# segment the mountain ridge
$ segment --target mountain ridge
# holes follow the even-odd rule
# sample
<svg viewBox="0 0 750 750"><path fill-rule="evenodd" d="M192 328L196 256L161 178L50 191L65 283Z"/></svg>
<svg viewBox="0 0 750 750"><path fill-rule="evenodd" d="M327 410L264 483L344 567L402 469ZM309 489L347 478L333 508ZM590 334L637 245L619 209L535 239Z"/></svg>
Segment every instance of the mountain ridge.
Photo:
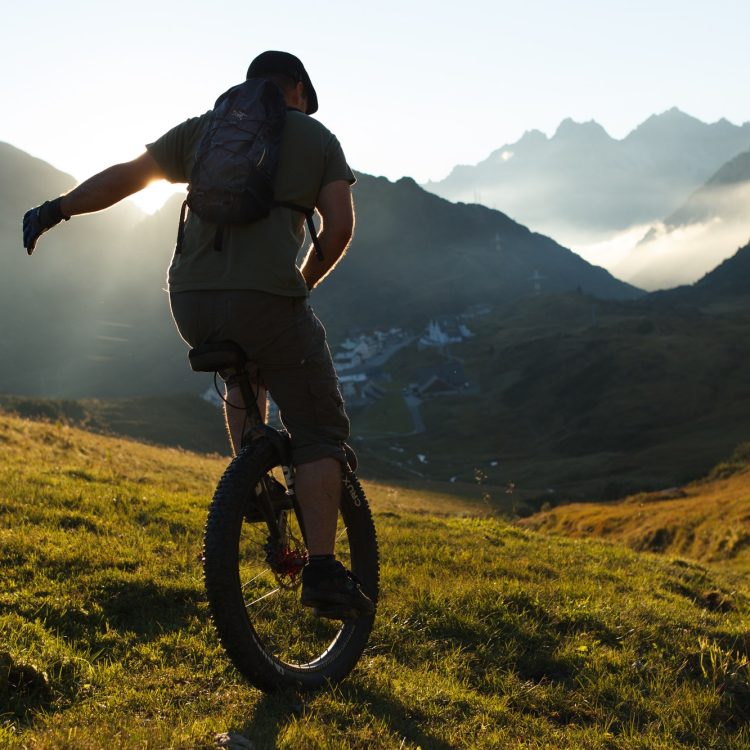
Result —
<svg viewBox="0 0 750 750"><path fill-rule="evenodd" d="M612 138L596 121L577 123L570 118L563 120L550 138L536 129L528 131L516 142L505 144L474 165L458 165L442 180L428 181L422 187L452 201L475 202L498 208L534 230L555 237L565 245L575 247L636 226L658 221L675 211L689 194L700 187L722 164L750 147L750 122L735 126L725 118L709 125L673 107L650 117L621 139Z"/></svg>

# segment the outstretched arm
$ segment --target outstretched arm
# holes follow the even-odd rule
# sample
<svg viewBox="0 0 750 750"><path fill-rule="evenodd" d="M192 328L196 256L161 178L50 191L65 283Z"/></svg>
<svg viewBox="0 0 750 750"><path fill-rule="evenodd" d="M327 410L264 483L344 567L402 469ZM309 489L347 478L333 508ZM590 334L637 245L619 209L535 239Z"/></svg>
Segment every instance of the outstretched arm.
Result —
<svg viewBox="0 0 750 750"><path fill-rule="evenodd" d="M23 234L24 246L31 255L40 236L49 229L74 215L96 212L109 207L147 186L152 181L165 176L151 153L145 152L140 156L129 162L115 165L88 179L65 195L45 203L26 212L23 221Z"/></svg>
<svg viewBox="0 0 750 750"><path fill-rule="evenodd" d="M322 225L319 240L324 258L321 262L318 258L312 245L308 251L301 268L302 274L309 289L311 289L330 273L339 260L343 257L352 237L354 225L354 213L350 183L345 180L338 180L324 185L319 195L317 205L322 221Z"/></svg>
<svg viewBox="0 0 750 750"><path fill-rule="evenodd" d="M157 162L149 152L144 152L141 156L131 161L112 166L85 181L61 198L60 208L63 215L68 217L102 210L143 189L151 182L164 177L163 173Z"/></svg>

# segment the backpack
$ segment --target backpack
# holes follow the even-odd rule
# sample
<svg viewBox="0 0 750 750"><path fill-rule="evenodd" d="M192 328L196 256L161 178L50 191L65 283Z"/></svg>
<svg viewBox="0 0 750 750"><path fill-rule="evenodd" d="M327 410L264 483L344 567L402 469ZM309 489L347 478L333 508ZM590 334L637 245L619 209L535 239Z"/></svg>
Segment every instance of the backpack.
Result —
<svg viewBox="0 0 750 750"><path fill-rule="evenodd" d="M187 206L203 220L217 225L214 249L221 252L224 226L252 223L268 216L274 207L283 206L304 213L319 260L323 257L313 221L314 209L274 200L274 179L279 160L287 107L280 88L268 79L251 78L223 93L216 101L207 129L198 146L188 188L187 198L181 209L176 252L181 253Z"/></svg>

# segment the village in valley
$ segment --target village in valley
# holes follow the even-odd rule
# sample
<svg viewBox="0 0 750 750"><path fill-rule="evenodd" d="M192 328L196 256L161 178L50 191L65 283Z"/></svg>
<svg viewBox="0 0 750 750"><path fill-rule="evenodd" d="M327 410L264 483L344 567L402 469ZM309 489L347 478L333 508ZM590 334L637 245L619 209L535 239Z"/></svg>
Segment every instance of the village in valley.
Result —
<svg viewBox="0 0 750 750"><path fill-rule="evenodd" d="M489 313L489 307L479 306L457 316L444 316L431 320L421 334L415 334L395 327L387 332L377 331L350 336L338 345L333 353L334 363L345 399L351 403L374 402L379 392L378 381L390 381L385 365L401 349L412 347L419 351L430 349L439 352L446 361L446 367L417 367L409 374L412 380L404 392L422 396L440 393L457 393L469 387L459 361L448 353L448 346L460 343L474 336L466 323L470 318Z"/></svg>
<svg viewBox="0 0 750 750"><path fill-rule="evenodd" d="M398 352L406 349L417 354L413 357L414 365L408 372L399 373L398 381L402 383L405 376L408 382L403 386L401 395L412 417L413 427L409 434L418 434L426 430L417 409L421 401L430 397L459 395L476 389L466 378L462 362L450 353L449 348L475 336L468 325L471 319L490 312L488 306L476 306L461 314L431 319L421 333L417 334L398 328L382 331L352 333L333 349L333 359L345 401L350 408L357 409L377 408L377 403L393 385L395 375L387 365ZM431 363L419 365L419 352L430 350L440 356L438 361L433 357L423 358Z"/></svg>

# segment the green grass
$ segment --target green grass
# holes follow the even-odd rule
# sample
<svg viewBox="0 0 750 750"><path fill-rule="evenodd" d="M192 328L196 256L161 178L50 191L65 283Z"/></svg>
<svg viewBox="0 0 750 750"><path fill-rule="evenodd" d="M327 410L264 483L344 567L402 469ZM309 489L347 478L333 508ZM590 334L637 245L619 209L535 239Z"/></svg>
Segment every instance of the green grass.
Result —
<svg viewBox="0 0 750 750"><path fill-rule="evenodd" d="M367 484L373 502L383 561L383 596L370 645L352 676L336 688L313 695L264 695L247 685L227 662L208 621L200 564L201 529L212 488L224 465L219 459L88 434L69 427L0 416L0 746L14 748L210 748L218 732L235 731L252 740L256 748L532 748L661 749L750 747L750 590L746 577L684 561L640 554L610 543L555 538L513 527L474 502Z"/></svg>
<svg viewBox="0 0 750 750"><path fill-rule="evenodd" d="M372 436L379 437L383 435L398 435L411 432L413 428L413 423L405 404L401 392L391 384L388 384L386 393L374 403L366 406L349 410L351 418L356 430L356 434L365 438Z"/></svg>
<svg viewBox="0 0 750 750"><path fill-rule="evenodd" d="M576 537L600 537L623 543L634 549L677 554L700 561L716 562L741 572L750 572L750 443L741 444L731 457L717 465L705 478L685 486L654 493L639 493L622 501L603 503L577 503L551 508L525 519L521 523L527 528Z"/></svg>

